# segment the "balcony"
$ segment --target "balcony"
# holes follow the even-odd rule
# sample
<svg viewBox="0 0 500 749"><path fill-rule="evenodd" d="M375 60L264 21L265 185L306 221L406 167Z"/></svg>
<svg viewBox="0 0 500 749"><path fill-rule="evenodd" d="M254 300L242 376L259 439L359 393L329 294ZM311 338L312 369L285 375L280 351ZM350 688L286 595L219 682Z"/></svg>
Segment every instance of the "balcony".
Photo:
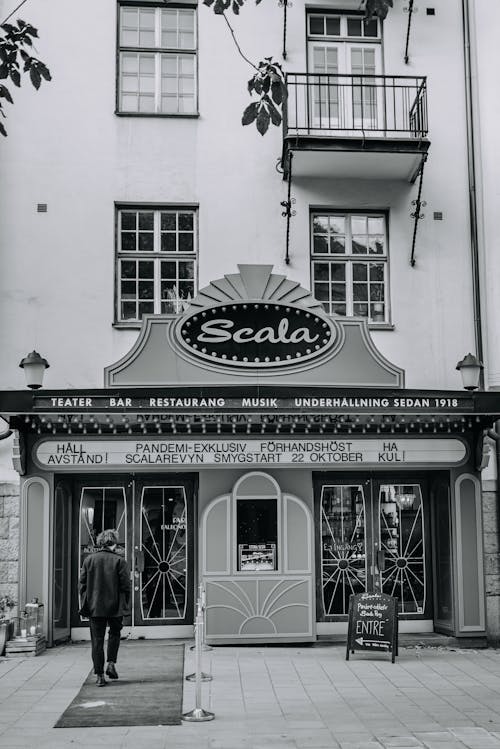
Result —
<svg viewBox="0 0 500 749"><path fill-rule="evenodd" d="M283 131L284 135L282 160L285 176L289 173L290 156L293 151L292 177L309 177L401 180L414 181L430 144L428 133L426 77L396 76L288 73L286 77L288 96L283 108Z"/></svg>

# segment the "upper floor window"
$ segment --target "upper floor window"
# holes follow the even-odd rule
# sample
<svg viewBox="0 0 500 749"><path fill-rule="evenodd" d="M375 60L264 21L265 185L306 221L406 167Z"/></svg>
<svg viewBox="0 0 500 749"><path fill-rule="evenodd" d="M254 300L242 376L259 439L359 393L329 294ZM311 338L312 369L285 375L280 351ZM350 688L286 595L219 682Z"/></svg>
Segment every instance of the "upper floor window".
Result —
<svg viewBox="0 0 500 749"><path fill-rule="evenodd" d="M345 316L357 316L367 318L370 322L379 323L388 322L388 265L386 216L381 213L313 212L311 219L311 244L312 284L314 296L322 303L327 313Z"/></svg>
<svg viewBox="0 0 500 749"><path fill-rule="evenodd" d="M368 20L359 15L350 16L343 14L328 14L311 12L308 16L308 37L342 37L346 39L367 39L372 41L380 38L380 24L378 18L373 18Z"/></svg>
<svg viewBox="0 0 500 749"><path fill-rule="evenodd" d="M176 314L182 311L195 294L197 269L197 239L196 210L187 208L170 208L124 207L117 210L117 322L138 322L146 314Z"/></svg>
<svg viewBox="0 0 500 749"><path fill-rule="evenodd" d="M197 110L196 81L196 14L193 8L124 6L120 7L119 36L119 111L125 113L168 114L194 114Z"/></svg>

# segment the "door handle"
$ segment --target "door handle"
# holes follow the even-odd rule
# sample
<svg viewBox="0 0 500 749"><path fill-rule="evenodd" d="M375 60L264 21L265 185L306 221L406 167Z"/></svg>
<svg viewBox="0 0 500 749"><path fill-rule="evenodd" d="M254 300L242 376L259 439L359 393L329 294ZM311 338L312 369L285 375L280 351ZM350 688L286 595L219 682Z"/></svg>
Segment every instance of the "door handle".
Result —
<svg viewBox="0 0 500 749"><path fill-rule="evenodd" d="M135 569L140 573L144 572L145 563L144 560L144 553L142 550L136 549L135 552Z"/></svg>
<svg viewBox="0 0 500 749"><path fill-rule="evenodd" d="M384 572L385 570L385 551L383 550L379 550L376 552L377 566L379 572Z"/></svg>

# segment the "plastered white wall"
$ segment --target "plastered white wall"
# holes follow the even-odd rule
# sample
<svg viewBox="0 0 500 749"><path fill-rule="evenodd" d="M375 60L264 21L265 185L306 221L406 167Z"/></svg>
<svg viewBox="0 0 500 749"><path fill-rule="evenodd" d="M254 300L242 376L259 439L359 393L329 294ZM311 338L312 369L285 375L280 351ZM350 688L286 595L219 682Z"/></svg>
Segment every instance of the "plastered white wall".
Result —
<svg viewBox="0 0 500 749"><path fill-rule="evenodd" d="M224 21L205 6L199 6L199 119L117 117L115 113L116 4L110 0L40 0L23 8L23 15L40 30L37 53L50 67L54 80L36 92L27 84L15 92L15 106L8 106L8 137L0 142L0 320L0 389L25 387L18 361L34 347L51 362L44 385L51 388L101 387L104 367L124 355L135 341L138 331L114 329L114 203L122 201L199 204L199 286L235 270L237 263L266 262L309 288L309 212L311 207L390 209L390 299L394 329L372 332L376 344L386 357L405 369L407 388L461 388L455 365L474 344L468 205L461 10L457 0L439 0L435 16L427 16L423 5L413 19L408 67L403 61L407 17L399 0L384 26L384 59L386 75L428 75L431 149L424 176L425 217L418 226L415 269L409 266L413 225L410 215L418 188L402 181L299 180L292 186L296 214L291 220L290 265L285 265L285 222L280 204L288 188L275 168L282 147L282 130L273 127L264 138L252 127L240 126L241 113L250 100L245 86L253 71L238 54ZM270 2L255 6L248 0L239 17L228 15L245 55L255 62L270 54L279 59L282 46L282 9ZM288 12L287 71L306 70L305 4L296 0ZM47 214L36 213L37 202L49 205ZM443 212L443 221L433 221L433 211ZM3 2L4 15L16 4Z"/></svg>

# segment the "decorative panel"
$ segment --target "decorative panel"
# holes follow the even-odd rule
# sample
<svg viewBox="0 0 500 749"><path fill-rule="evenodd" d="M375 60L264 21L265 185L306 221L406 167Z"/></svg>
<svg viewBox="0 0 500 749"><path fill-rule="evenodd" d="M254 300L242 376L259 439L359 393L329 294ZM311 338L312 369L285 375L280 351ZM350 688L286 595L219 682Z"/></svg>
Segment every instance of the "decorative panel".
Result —
<svg viewBox="0 0 500 749"><path fill-rule="evenodd" d="M307 573L311 572L311 538L310 517L308 512L306 506L293 497L285 495L284 499L285 505L285 526L284 530L285 534L284 544L285 552L285 572L300 572Z"/></svg>
<svg viewBox="0 0 500 749"><path fill-rule="evenodd" d="M485 624L484 599L484 585L482 555L481 513L480 502L480 486L476 477L468 475L462 475L456 481L455 492L457 527L457 564L459 632L484 632Z"/></svg>
<svg viewBox="0 0 500 749"><path fill-rule="evenodd" d="M312 611L312 589L310 577L296 576L273 576L264 578L241 578L205 579L206 593L206 623L207 639L215 641L219 639L224 641L252 639L280 638L309 637L313 640Z"/></svg>
<svg viewBox="0 0 500 749"><path fill-rule="evenodd" d="M203 567L204 574L229 574L230 571L229 566L230 543L229 532L230 528L229 523L229 497L227 496L219 499L208 508L204 517L203 530Z"/></svg>

